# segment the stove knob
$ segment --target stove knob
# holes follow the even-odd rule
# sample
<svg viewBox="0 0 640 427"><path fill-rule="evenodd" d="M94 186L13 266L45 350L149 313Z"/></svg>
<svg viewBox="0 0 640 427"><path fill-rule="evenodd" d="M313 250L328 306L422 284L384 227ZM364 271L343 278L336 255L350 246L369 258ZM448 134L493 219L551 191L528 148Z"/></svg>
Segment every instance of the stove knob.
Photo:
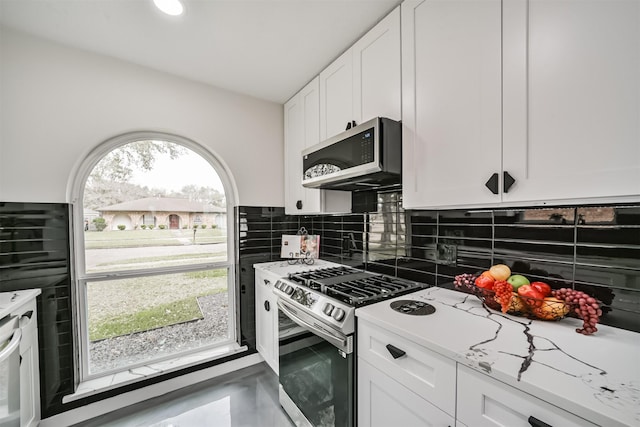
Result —
<svg viewBox="0 0 640 427"><path fill-rule="evenodd" d="M291 295L293 293L294 289L292 286L288 285L286 285L284 289L284 291L287 295Z"/></svg>
<svg viewBox="0 0 640 427"><path fill-rule="evenodd" d="M345 312L343 309L339 308L335 308L335 310L333 310L332 316L335 320L340 321L344 318L345 314Z"/></svg>
<svg viewBox="0 0 640 427"><path fill-rule="evenodd" d="M274 286L276 289L280 289L282 285L282 283L279 279L275 284Z"/></svg>
<svg viewBox="0 0 640 427"><path fill-rule="evenodd" d="M330 316L334 308L334 306L333 305L329 303L325 303L324 307L323 308L323 312L328 316Z"/></svg>

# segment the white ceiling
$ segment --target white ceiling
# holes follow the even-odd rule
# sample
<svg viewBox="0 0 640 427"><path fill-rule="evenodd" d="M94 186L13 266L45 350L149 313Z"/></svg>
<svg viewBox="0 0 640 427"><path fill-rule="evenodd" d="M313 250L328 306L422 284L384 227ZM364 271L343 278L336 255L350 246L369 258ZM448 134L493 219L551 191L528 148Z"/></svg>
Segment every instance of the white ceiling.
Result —
<svg viewBox="0 0 640 427"><path fill-rule="evenodd" d="M283 103L400 2L400 0L183 0L185 12L181 17L170 17L156 10L151 0L0 0L0 24L67 45L121 59L197 81L279 103Z"/></svg>

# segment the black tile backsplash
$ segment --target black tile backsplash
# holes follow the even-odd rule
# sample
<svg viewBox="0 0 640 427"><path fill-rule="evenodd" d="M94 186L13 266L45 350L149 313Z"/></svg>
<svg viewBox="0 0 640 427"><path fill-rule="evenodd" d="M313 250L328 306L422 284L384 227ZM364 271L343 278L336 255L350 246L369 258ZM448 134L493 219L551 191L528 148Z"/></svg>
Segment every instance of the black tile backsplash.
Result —
<svg viewBox="0 0 640 427"><path fill-rule="evenodd" d="M37 299L38 313L38 343L40 359L41 409L43 418L60 412L62 405L62 397L73 392L73 343L71 309L71 271L69 238L70 234L70 205L51 203L18 203L0 202L0 292L36 288L40 288L42 293Z"/></svg>
<svg viewBox="0 0 640 427"><path fill-rule="evenodd" d="M604 313L600 323L640 332L640 205L576 206L510 209L449 210L435 211L418 210L403 211L400 192L378 193L375 210L360 214L303 216L286 216L282 208L270 208L271 247L259 244L262 237L258 232L265 217L247 215L250 224L255 222L255 234L248 234L250 240L240 252L240 258L257 245L272 260L279 259L280 234L294 234L302 225L311 233L321 235L321 258L421 282L451 288L454 276L461 273L473 273L488 269L492 264L503 263L509 265L515 273L523 274L533 279L548 281L553 287L574 287L594 295L604 303ZM254 212L256 208L239 208Z"/></svg>

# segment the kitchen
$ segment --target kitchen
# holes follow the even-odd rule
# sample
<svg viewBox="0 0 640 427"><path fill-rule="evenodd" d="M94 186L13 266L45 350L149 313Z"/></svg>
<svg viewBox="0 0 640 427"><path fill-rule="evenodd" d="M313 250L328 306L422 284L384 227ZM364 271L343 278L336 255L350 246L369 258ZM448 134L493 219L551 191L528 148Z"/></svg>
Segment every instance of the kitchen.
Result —
<svg viewBox="0 0 640 427"><path fill-rule="evenodd" d="M587 2L594 10L580 9L581 2L565 2L555 11L551 2L481 2L486 8L445 8L458 2L405 2L400 11L395 1L378 6L375 16L335 50L276 102L240 95L241 89L227 90L67 46L2 26L2 148L0 160L0 201L63 204L75 202L68 189L74 171L93 148L114 135L141 129L182 135L202 144L224 161L236 184L235 208L248 224L244 247L238 234L237 288L253 289L253 264L279 260L279 249L252 244L252 227L269 223L270 239L277 241L283 229L295 231L302 226L321 237L321 259L423 283L451 288L455 275L489 268L495 258L510 264L528 261L528 271L543 270L566 279L615 293L616 297L607 303L614 309L601 319L618 328L638 332L638 208L640 189L638 141L638 7L635 1L619 3L623 9L608 8L605 2ZM302 162L294 159L308 141L287 138L288 132L301 133L300 128L288 127L287 107L297 115L306 113L299 100L313 100L316 95L309 117L318 117L316 143L337 134L352 120L360 123L377 115L403 121L403 187L376 194L375 201L352 199L350 193L302 188L288 174L301 174ZM561 36L550 32L554 18L575 23L574 29L607 60L578 55L577 63L550 48ZM365 38L389 12L394 13L397 42L382 66L367 67L352 58L376 61ZM415 136L435 132L444 140L474 140L476 144L431 147ZM344 79L343 69L373 70L362 74L362 86ZM544 18L548 7L557 15L531 23L531 39L523 31L527 15ZM424 119L424 93L431 93L439 107ZM536 216L534 207L562 206L564 211L544 210L547 218ZM344 102L345 83L363 91ZM505 171L517 180L511 189L504 189ZM384 40L374 48L389 49L389 39L377 35L371 40ZM50 419L72 408L58 403ZM592 210L599 205L614 214L596 216ZM440 59L440 67L429 67L428 54ZM336 88L336 93L318 96L322 87ZM344 203L352 203L353 213L346 214ZM427 40L419 49L410 43ZM323 76L336 76L335 85ZM523 54L531 43L530 58ZM239 143L252 149L237 150ZM289 144L303 145L290 151Z"/></svg>

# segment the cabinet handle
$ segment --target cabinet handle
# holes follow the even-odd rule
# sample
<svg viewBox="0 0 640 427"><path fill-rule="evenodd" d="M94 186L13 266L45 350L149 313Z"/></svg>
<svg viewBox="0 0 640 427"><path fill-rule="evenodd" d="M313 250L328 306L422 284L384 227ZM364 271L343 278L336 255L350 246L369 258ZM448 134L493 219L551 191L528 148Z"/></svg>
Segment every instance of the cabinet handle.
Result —
<svg viewBox="0 0 640 427"><path fill-rule="evenodd" d="M266 311L270 311L270 305L269 301L265 301L264 303L264 307Z"/></svg>
<svg viewBox="0 0 640 427"><path fill-rule="evenodd" d="M508 193L509 190L516 180L506 171L504 171L503 174L503 179L504 193Z"/></svg>
<svg viewBox="0 0 640 427"><path fill-rule="evenodd" d="M387 349L394 359L398 359L406 354L406 352L390 344L387 344L386 347Z"/></svg>
<svg viewBox="0 0 640 427"><path fill-rule="evenodd" d="M302 209L303 205L302 201L300 200L299 199L296 203L296 207L298 210Z"/></svg>
<svg viewBox="0 0 640 427"><path fill-rule="evenodd" d="M499 194L499 193L498 185L499 177L498 173L494 173L485 184L486 187L494 194Z"/></svg>
<svg viewBox="0 0 640 427"><path fill-rule="evenodd" d="M352 120L351 122L348 122L345 130L348 130L352 128L353 127L357 126L356 122Z"/></svg>
<svg viewBox="0 0 640 427"><path fill-rule="evenodd" d="M532 416L531 415L528 419L528 423L533 427L554 427L544 422L539 420L536 418Z"/></svg>
<svg viewBox="0 0 640 427"><path fill-rule="evenodd" d="M264 279L264 283L265 285L269 285L270 283L270 281L266 279Z"/></svg>

